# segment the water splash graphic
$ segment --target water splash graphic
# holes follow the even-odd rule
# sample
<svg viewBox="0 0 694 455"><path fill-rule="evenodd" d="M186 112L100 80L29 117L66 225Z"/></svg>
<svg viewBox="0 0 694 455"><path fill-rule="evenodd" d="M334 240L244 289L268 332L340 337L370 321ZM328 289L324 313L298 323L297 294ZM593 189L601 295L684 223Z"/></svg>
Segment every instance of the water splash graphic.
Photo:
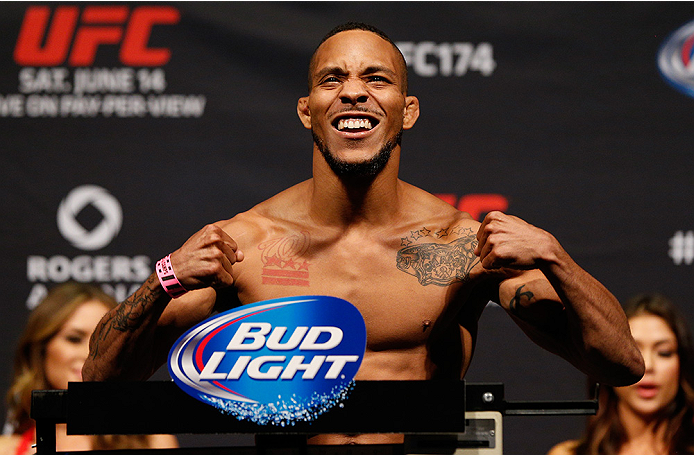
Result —
<svg viewBox="0 0 694 455"><path fill-rule="evenodd" d="M252 422L261 425L272 425L282 427L293 426L298 422L312 422L319 416L335 406L343 407L343 401L347 399L354 386L353 380L346 383L341 383L332 388L329 392L322 394L315 392L307 397L298 397L294 394L287 400L279 396L277 401L273 403L249 403L219 398L210 395L200 394L201 400L217 408L226 414L233 415L239 420Z"/></svg>

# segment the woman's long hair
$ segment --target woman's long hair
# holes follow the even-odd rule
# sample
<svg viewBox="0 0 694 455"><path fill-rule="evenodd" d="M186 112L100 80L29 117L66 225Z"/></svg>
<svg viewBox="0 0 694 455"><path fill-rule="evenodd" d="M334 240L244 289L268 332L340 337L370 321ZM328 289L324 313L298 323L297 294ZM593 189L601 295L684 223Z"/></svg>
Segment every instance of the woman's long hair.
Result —
<svg viewBox="0 0 694 455"><path fill-rule="evenodd" d="M653 315L663 319L676 336L680 367L679 390L673 402L663 410L656 423L657 427L664 425L664 442L670 454L694 454L694 348L690 331L684 317L670 300L661 294L640 294L627 301L624 308L627 318L643 315ZM597 414L589 419L585 435L575 450L576 455L616 455L626 440L626 432L619 418L617 407L618 398L611 386L600 385L599 400L599 408Z"/></svg>
<svg viewBox="0 0 694 455"><path fill-rule="evenodd" d="M15 352L13 376L6 398L9 412L9 423L13 426L14 434L20 434L33 427L34 421L29 417L32 390L40 390L51 389L46 376L44 365L46 346L61 329L67 321L82 304L91 300L102 302L109 309L116 306L116 300L93 285L69 282L54 287L31 313Z"/></svg>
<svg viewBox="0 0 694 455"><path fill-rule="evenodd" d="M13 434L22 434L33 429L35 423L30 417L31 395L33 390L47 390L52 388L47 379L44 365L46 346L61 329L71 316L83 303L94 300L101 302L109 309L114 308L117 304L114 298L104 292L96 285L68 282L52 288L38 306L32 311L18 344L15 354L13 376L11 384L6 396L8 408L8 424L11 428ZM116 436L99 436L95 438L94 449L119 448L147 448L147 436Z"/></svg>

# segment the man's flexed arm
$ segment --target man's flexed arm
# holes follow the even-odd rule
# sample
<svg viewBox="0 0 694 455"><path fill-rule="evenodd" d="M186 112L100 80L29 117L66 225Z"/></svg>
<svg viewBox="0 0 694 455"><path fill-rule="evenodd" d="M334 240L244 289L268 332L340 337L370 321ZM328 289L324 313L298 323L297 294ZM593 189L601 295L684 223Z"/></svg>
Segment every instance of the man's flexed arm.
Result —
<svg viewBox="0 0 694 455"><path fill-rule="evenodd" d="M185 289L192 291L176 299L172 300L163 288L156 274L152 274L136 292L103 317L91 337L89 356L83 368L84 381L123 380L142 380L148 378L164 361L171 343L188 328L210 316L214 307L216 295L215 290L233 285L232 265L243 259L243 253L239 250L235 241L217 225L208 225L189 238L182 247L171 254L171 262L176 276Z"/></svg>
<svg viewBox="0 0 694 455"><path fill-rule="evenodd" d="M530 338L543 347L565 358L582 371L597 380L617 386L631 384L639 380L644 372L643 360L630 332L626 318L616 298L598 281L577 265L551 234L518 218L498 212L490 212L478 230L478 244L475 252L480 258L482 266L487 269L502 269L508 271L508 278L502 281L499 290L500 303Z"/></svg>

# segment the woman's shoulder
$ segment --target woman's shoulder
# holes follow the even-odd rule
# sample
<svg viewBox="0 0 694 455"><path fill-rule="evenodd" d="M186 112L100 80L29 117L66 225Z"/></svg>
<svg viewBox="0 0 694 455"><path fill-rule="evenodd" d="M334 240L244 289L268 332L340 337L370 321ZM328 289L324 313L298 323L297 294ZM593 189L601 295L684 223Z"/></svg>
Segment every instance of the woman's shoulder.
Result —
<svg viewBox="0 0 694 455"><path fill-rule="evenodd" d="M14 455L18 449L21 437L17 435L0 435L0 454L7 455Z"/></svg>
<svg viewBox="0 0 694 455"><path fill-rule="evenodd" d="M575 455L575 450L579 444L579 440L569 440L560 443L554 446L546 455Z"/></svg>

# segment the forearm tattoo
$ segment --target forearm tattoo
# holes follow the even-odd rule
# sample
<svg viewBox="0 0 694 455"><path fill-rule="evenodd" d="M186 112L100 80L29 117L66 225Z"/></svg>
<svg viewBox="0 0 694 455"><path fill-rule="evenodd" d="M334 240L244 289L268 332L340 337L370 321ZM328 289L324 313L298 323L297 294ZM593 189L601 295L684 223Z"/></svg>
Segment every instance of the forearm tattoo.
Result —
<svg viewBox="0 0 694 455"><path fill-rule="evenodd" d="M510 300L509 304L509 308L510 312L516 316L520 317L520 308L521 308L520 304L522 299L526 298L528 302L533 299L534 295L533 293L529 291L521 292L525 285L521 285L521 286L517 288L514 297Z"/></svg>
<svg viewBox="0 0 694 455"><path fill-rule="evenodd" d="M475 234L471 229L457 226L436 230L430 230L425 227L419 230L411 231L409 235L401 239L401 244L403 248L398 251L396 264L398 269L416 277L422 286L428 285L447 286L457 282L465 282L474 266L479 262L479 258L473 253L478 242ZM434 240L452 240L447 243L428 242L429 239Z"/></svg>
<svg viewBox="0 0 694 455"><path fill-rule="evenodd" d="M144 290L138 290L127 300L122 303L106 316L98 325L91 337L91 342L90 357L94 358L98 356L101 342L106 339L112 329L123 332L133 331L141 325L141 317L145 309L155 301L155 295L153 291L155 286L156 276L151 276L145 283Z"/></svg>

